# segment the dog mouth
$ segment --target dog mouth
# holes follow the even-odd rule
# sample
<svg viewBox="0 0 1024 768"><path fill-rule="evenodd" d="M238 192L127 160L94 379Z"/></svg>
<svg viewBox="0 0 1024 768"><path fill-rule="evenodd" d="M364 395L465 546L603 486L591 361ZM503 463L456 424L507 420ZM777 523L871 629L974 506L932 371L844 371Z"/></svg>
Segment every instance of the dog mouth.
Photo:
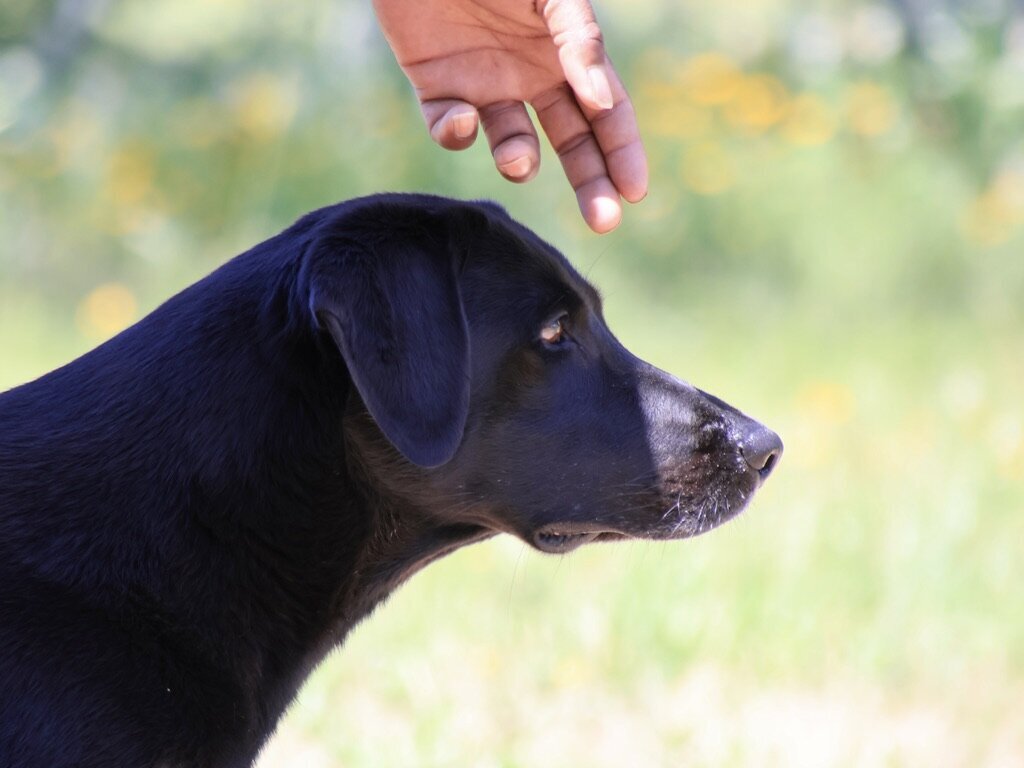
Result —
<svg viewBox="0 0 1024 768"><path fill-rule="evenodd" d="M749 480L744 484L711 485L703 495L686 497L680 491L673 502L671 495L663 495L660 501L651 503L650 514L617 515L616 522L602 521L557 520L535 527L522 537L537 550L551 554L565 554L592 542L634 539L656 541L669 541L691 538L709 532L737 516L744 510L759 484L745 475Z"/></svg>
<svg viewBox="0 0 1024 768"><path fill-rule="evenodd" d="M565 554L585 544L597 541L605 541L630 538L627 534L621 532L585 524L565 522L546 525L534 531L531 538L534 546L540 551L551 554Z"/></svg>
<svg viewBox="0 0 1024 768"><path fill-rule="evenodd" d="M777 454L767 458L761 471L755 472L736 455L734 466L715 463L710 468L697 466L697 471L681 471L660 476L641 500L636 494L629 495L629 512L618 509L613 493L607 508L599 504L597 513L590 519L574 519L582 510L575 509L563 519L536 520L526 531L517 531L519 536L538 551L551 554L566 554L592 542L622 540L672 541L695 537L711 531L737 516L744 510L777 461Z"/></svg>

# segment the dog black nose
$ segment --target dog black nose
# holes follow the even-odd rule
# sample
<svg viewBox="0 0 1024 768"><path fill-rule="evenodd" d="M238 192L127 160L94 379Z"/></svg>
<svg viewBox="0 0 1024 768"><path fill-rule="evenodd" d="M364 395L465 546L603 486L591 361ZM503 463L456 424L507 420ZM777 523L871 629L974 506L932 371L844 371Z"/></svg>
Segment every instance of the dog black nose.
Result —
<svg viewBox="0 0 1024 768"><path fill-rule="evenodd" d="M742 455L747 464L759 473L762 480L766 479L778 461L783 451L783 443L777 434L763 426L757 425L748 432L740 446Z"/></svg>

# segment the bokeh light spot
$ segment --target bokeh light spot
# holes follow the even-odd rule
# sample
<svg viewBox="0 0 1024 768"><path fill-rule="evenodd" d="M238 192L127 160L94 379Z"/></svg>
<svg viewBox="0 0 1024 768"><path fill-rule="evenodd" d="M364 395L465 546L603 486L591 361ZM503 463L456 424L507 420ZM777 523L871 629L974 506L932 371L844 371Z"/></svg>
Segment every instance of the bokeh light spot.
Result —
<svg viewBox="0 0 1024 768"><path fill-rule="evenodd" d="M961 218L961 230L969 242L985 247L993 247L1008 241L1024 223L1024 172L1018 164L1010 164L997 173L985 189L969 203Z"/></svg>
<svg viewBox="0 0 1024 768"><path fill-rule="evenodd" d="M236 120L242 131L255 141L264 142L271 140L281 135L291 123L297 111L298 103L298 93L294 84L270 73L262 72L251 75L235 87L234 104Z"/></svg>
<svg viewBox="0 0 1024 768"><path fill-rule="evenodd" d="M673 100L660 103L656 109L651 110L651 116L646 122L651 133L655 135L684 139L705 137L713 131L714 123L712 112L705 107L694 103L684 96L679 96Z"/></svg>
<svg viewBox="0 0 1024 768"><path fill-rule="evenodd" d="M777 123L786 115L788 93L781 81L771 75L755 74L742 79L733 98L724 108L724 115L730 124L744 132L761 133Z"/></svg>
<svg viewBox="0 0 1024 768"><path fill-rule="evenodd" d="M710 196L720 194L733 186L736 178L733 161L723 147L716 141L702 141L688 147L683 157L681 171L683 180L687 187L698 194Z"/></svg>
<svg viewBox="0 0 1024 768"><path fill-rule="evenodd" d="M80 331L87 337L93 339L102 339L112 336L127 327L136 317L138 308L136 299L132 291L124 284L112 282L99 285L84 298L79 306L76 319Z"/></svg>
<svg viewBox="0 0 1024 768"><path fill-rule="evenodd" d="M831 109L820 97L810 93L800 95L793 99L789 113L780 130L782 136L790 143L800 146L811 146L823 144L832 138L836 131L836 119Z"/></svg>
<svg viewBox="0 0 1024 768"><path fill-rule="evenodd" d="M684 90L693 101L701 104L714 105L724 104L732 99L738 90L743 77L742 72L732 60L720 53L706 53L695 56L684 63L679 72L679 81Z"/></svg>
<svg viewBox="0 0 1024 768"><path fill-rule="evenodd" d="M852 391L842 383L830 381L820 381L809 384L802 392L798 400L814 417L816 422L837 425L844 424L851 419L855 411L856 402Z"/></svg>
<svg viewBox="0 0 1024 768"><path fill-rule="evenodd" d="M890 92L878 83L864 81L851 85L847 91L846 102L847 120L852 131L857 134L868 137L880 136L891 130L896 122L898 111L897 105Z"/></svg>
<svg viewBox="0 0 1024 768"><path fill-rule="evenodd" d="M137 143L128 143L115 150L108 164L108 195L115 203L121 205L130 205L140 202L153 187L154 172L154 152L149 148Z"/></svg>

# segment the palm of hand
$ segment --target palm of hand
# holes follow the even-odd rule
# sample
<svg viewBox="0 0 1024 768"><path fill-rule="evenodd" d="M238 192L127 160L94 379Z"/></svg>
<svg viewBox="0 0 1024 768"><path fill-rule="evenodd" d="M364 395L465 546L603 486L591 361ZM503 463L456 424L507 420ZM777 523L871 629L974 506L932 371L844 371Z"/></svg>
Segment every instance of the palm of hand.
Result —
<svg viewBox="0 0 1024 768"><path fill-rule="evenodd" d="M377 4L382 25L401 65L422 100L457 98L479 106L506 100L529 102L542 93L566 82L556 47L542 17L537 14L532 0L449 2L442 0L424 0L420 2Z"/></svg>

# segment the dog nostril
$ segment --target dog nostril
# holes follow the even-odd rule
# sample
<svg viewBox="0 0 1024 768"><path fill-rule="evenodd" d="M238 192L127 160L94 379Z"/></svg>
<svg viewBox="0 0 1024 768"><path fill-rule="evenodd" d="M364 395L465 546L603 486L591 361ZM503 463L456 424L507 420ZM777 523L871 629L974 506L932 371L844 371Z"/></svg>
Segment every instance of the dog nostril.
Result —
<svg viewBox="0 0 1024 768"><path fill-rule="evenodd" d="M777 434L765 428L760 428L747 436L741 445L741 454L748 465L759 473L762 479L766 479L777 463L783 451L783 443Z"/></svg>
<svg viewBox="0 0 1024 768"><path fill-rule="evenodd" d="M761 477L763 479L767 478L778 461L779 453L777 452L771 454L763 466L758 470Z"/></svg>

